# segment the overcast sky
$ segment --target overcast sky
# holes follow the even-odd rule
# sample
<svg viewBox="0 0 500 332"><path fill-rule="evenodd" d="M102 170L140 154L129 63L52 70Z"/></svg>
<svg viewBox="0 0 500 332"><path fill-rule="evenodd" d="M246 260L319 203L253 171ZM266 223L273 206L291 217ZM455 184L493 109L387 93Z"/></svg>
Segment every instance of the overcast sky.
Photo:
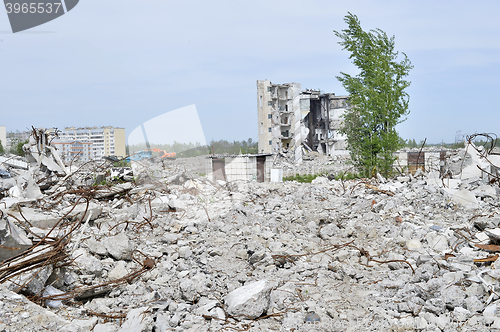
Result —
<svg viewBox="0 0 500 332"><path fill-rule="evenodd" d="M275 83L298 82L303 87L342 95L346 92L335 77L341 71L356 75L356 70L332 31L347 28L343 19L348 11L358 16L364 30L379 28L396 37L396 50L406 53L414 66L410 76L410 113L406 122L398 126L399 134L406 139L453 142L457 133L492 132L500 134L500 115L497 96L500 85L500 1L330 1L254 1L82 0L73 10L53 21L20 33L12 34L5 9L0 9L0 125L5 125L8 131L23 130L32 126L52 127L109 125L126 128L127 134L143 123L166 112L195 104L207 141L223 139L232 140L257 139L257 106L256 79L268 79Z"/></svg>

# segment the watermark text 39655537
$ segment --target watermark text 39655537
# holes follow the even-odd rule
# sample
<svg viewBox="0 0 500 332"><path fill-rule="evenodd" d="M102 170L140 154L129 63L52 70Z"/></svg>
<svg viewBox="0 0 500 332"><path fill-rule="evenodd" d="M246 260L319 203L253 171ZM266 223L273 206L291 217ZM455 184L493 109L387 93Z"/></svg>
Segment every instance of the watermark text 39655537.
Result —
<svg viewBox="0 0 500 332"><path fill-rule="evenodd" d="M36 26L40 25L55 19L63 15L72 9L78 4L79 0L4 0L5 8L8 15L13 33L29 29Z"/></svg>

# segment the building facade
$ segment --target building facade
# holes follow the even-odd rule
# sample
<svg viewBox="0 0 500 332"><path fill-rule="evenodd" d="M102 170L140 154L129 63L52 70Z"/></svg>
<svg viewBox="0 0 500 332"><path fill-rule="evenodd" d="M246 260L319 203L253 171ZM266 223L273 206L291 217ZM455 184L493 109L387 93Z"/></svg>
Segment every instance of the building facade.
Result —
<svg viewBox="0 0 500 332"><path fill-rule="evenodd" d="M0 142L5 151L7 151L7 142L6 127L4 126L0 126Z"/></svg>
<svg viewBox="0 0 500 332"><path fill-rule="evenodd" d="M342 125L342 117L348 104L348 96L337 96L333 93L323 93L313 90L301 91L301 85L297 83L274 84L267 80L257 80L258 133L259 137L258 146L259 153L292 153L296 162L301 162L303 149L331 155L346 148L346 137L339 132Z"/></svg>
<svg viewBox="0 0 500 332"><path fill-rule="evenodd" d="M7 151L11 149L16 147L18 143L23 142L24 142L29 139L30 132L26 131L27 132L21 132L17 131L15 132L7 132L6 135L6 145L4 145L4 147Z"/></svg>
<svg viewBox="0 0 500 332"><path fill-rule="evenodd" d="M288 150L296 146L296 141L301 141L300 130L299 131L301 115L300 112L300 93L301 85L297 83L278 84L274 84L267 80L261 81L257 81L258 115L259 136L258 149L259 153L272 154L277 153L282 150Z"/></svg>
<svg viewBox="0 0 500 332"><path fill-rule="evenodd" d="M115 156L121 158L126 157L126 151L125 128L105 127L86 127L82 128L68 127L58 133L58 138L51 143L58 148L61 158L67 162L72 160L76 157L81 161L96 160L100 160L107 156Z"/></svg>
<svg viewBox="0 0 500 332"><path fill-rule="evenodd" d="M62 160L67 164L76 161L87 162L93 159L92 148L93 148L93 144L89 142L76 141L56 139L51 143L57 150Z"/></svg>
<svg viewBox="0 0 500 332"><path fill-rule="evenodd" d="M332 93L320 93L320 91L310 90L306 90L301 93L301 107L304 131L307 133L301 143L307 148L328 155L333 155L337 151L346 149L346 136L340 133L343 121L343 115L348 105L348 96L337 96Z"/></svg>

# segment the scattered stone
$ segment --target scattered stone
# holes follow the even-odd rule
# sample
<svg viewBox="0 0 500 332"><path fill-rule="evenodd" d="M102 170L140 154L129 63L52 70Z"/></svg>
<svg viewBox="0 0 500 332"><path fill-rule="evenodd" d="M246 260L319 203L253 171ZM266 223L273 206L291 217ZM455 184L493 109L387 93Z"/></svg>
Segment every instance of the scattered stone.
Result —
<svg viewBox="0 0 500 332"><path fill-rule="evenodd" d="M232 316L239 320L244 319L254 319L259 317L269 306L270 294L272 287L269 281L265 280L262 280L250 283L233 291L227 295L225 299L226 311Z"/></svg>

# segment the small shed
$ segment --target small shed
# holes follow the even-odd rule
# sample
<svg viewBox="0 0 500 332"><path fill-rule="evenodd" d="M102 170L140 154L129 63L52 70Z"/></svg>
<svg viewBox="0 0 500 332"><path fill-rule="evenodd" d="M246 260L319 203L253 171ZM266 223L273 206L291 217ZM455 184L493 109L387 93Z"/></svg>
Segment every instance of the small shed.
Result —
<svg viewBox="0 0 500 332"><path fill-rule="evenodd" d="M221 180L225 181L244 180L262 182L271 182L271 169L273 165L273 154L247 154L245 155L212 155L207 158L206 171L207 177L212 180Z"/></svg>
<svg viewBox="0 0 500 332"><path fill-rule="evenodd" d="M413 174L417 173L416 172L418 168L425 172L437 171L442 172L444 171L443 168L446 158L446 151L417 151L419 152L411 151L400 151L395 154L397 158L394 163L394 167L401 172L407 172Z"/></svg>

